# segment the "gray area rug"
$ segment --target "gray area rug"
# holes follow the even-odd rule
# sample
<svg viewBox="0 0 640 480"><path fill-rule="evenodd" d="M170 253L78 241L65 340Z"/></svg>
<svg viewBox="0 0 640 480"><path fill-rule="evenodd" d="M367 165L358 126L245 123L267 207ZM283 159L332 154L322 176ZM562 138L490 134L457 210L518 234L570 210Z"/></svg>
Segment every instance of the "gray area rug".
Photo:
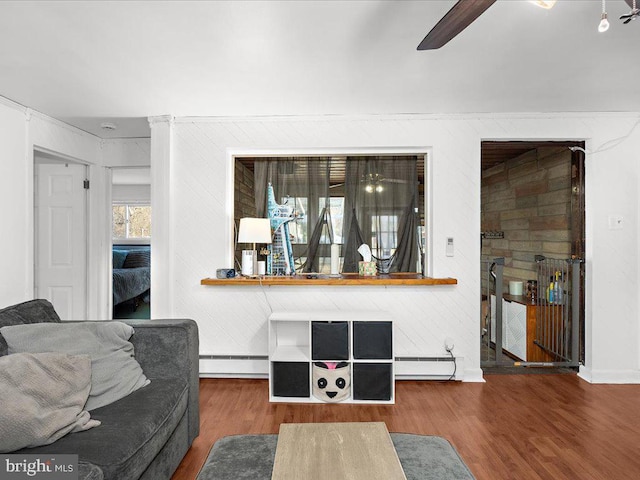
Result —
<svg viewBox="0 0 640 480"><path fill-rule="evenodd" d="M223 437L214 444L204 465L196 480L270 480L274 461L278 435L240 435ZM391 437L406 476L407 480L474 480L473 475L449 442L442 437L399 433L390 433Z"/></svg>

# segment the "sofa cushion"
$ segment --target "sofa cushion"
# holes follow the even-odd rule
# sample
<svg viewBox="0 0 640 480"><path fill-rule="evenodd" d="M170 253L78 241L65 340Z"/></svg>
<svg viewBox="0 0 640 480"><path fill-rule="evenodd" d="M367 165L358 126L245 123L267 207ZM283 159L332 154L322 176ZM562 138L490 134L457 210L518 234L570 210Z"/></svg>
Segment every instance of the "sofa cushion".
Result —
<svg viewBox="0 0 640 480"><path fill-rule="evenodd" d="M15 325L47 322L60 323L61 320L50 302L44 299L35 299L5 308L0 310L0 327ZM0 356L8 355L8 348L5 340L0 333Z"/></svg>
<svg viewBox="0 0 640 480"><path fill-rule="evenodd" d="M39 453L56 454L67 453L78 454L80 460L98 466L103 472L105 479L129 480L139 478L165 444L186 412L188 400L188 390L186 381L181 379L155 379L149 385L116 402L91 412L91 417L102 422L100 427L83 432L70 434L48 446L22 450L16 453Z"/></svg>
<svg viewBox="0 0 640 480"><path fill-rule="evenodd" d="M102 470L98 467L89 463L78 461L78 480L104 480L104 476Z"/></svg>
<svg viewBox="0 0 640 480"><path fill-rule="evenodd" d="M7 341L10 353L29 352L56 352L91 356L91 389L86 406L86 410L92 410L113 402L149 383L140 366L134 357L134 347L128 340L134 332L132 327L121 322L81 322L75 323L19 325L2 327L0 331Z"/></svg>
<svg viewBox="0 0 640 480"><path fill-rule="evenodd" d="M146 250L130 250L127 255L124 261L123 268L129 268L150 267L150 250Z"/></svg>
<svg viewBox="0 0 640 480"><path fill-rule="evenodd" d="M98 421L91 419L89 414L84 408L91 385L91 361L88 355L71 355L56 353L19 353L0 357L0 411L0 452L10 452L21 448L50 444L70 432L86 430L99 425Z"/></svg>

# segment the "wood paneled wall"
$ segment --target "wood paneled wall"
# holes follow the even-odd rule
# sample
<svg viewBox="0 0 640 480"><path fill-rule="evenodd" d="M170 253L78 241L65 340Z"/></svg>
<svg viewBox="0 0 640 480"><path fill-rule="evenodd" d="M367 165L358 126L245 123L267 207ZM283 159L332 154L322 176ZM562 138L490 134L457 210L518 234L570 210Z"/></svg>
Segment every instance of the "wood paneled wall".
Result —
<svg viewBox="0 0 640 480"><path fill-rule="evenodd" d="M569 258L571 251L570 235L571 175L571 151L565 147L546 147L536 149L483 171L482 178L481 228L483 232L492 231L504 231L504 239L482 239L482 255L490 258L505 257L504 281L506 287L510 280L536 279L536 265L533 256L540 254L553 258Z"/></svg>
<svg viewBox="0 0 640 480"><path fill-rule="evenodd" d="M241 218L250 217L256 217L256 212L254 186L254 173L245 166L240 161L235 161L234 172L235 177L234 182L234 218L235 228L238 228L239 224ZM246 245L240 245L236 244L235 249L235 256L236 262L241 263L241 253L242 249L247 249ZM234 232L234 238L237 233L238 232Z"/></svg>

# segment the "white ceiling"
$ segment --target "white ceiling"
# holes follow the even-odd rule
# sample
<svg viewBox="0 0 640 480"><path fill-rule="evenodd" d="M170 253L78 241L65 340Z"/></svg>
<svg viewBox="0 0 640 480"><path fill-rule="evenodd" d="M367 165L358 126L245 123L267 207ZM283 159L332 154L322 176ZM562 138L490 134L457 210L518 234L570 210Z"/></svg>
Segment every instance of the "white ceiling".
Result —
<svg viewBox="0 0 640 480"><path fill-rule="evenodd" d="M630 9L623 0L607 1L611 28L604 35L597 32L601 9L601 0L559 0L553 10L543 10L524 0L500 0L450 43L436 51L416 51L418 43L456 1L232 1L161 2L157 1L63 2L0 1L0 95L103 137L149 136L146 116L170 114L177 116L515 112L640 111L639 62L640 20L623 26L617 17ZM100 131L100 122L107 120L119 125L115 132Z"/></svg>

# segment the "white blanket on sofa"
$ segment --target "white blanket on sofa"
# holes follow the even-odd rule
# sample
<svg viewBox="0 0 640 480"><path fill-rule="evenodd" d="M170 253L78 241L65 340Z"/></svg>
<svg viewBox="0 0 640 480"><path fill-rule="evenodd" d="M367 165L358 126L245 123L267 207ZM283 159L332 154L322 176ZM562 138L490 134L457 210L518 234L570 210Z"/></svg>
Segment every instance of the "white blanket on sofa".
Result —
<svg viewBox="0 0 640 480"><path fill-rule="evenodd" d="M0 357L0 453L11 452L22 448L51 444L69 432L82 431L100 425L99 421L91 419L89 414L84 408L91 386L91 358L86 355L71 355L59 353L17 353Z"/></svg>

